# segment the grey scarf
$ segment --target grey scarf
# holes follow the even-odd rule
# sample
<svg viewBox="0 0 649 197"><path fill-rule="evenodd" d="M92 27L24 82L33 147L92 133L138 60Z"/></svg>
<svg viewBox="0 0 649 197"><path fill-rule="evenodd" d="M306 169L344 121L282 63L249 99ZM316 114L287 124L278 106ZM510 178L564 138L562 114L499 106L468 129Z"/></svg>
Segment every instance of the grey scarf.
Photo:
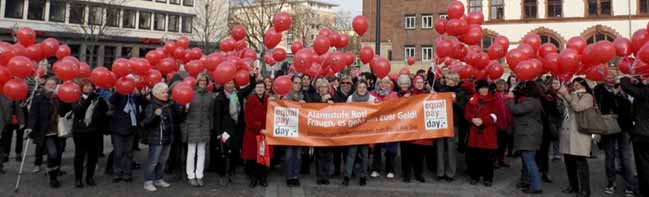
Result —
<svg viewBox="0 0 649 197"><path fill-rule="evenodd" d="M291 91L287 96L287 100L294 101L298 101L303 100L304 95L303 95L302 91Z"/></svg>
<svg viewBox="0 0 649 197"><path fill-rule="evenodd" d="M367 93L364 95L360 95L356 92L354 92L351 97L352 102L368 102L370 97L370 95L371 94Z"/></svg>

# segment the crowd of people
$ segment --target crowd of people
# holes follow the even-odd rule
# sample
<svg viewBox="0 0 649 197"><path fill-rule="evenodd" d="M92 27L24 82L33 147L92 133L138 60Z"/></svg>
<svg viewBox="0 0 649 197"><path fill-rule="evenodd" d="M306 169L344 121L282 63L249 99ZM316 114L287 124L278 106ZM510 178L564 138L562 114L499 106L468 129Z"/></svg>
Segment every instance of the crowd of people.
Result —
<svg viewBox="0 0 649 197"><path fill-rule="evenodd" d="M60 188L61 162L67 139L57 132L70 120L74 149L74 174L76 187L96 186L94 176L99 158L103 156L104 135L109 135L113 147L107 159L106 173L112 175L112 182L133 182L133 169L142 168L144 175L144 190L152 191L171 186L164 179L164 174L183 173L190 186L203 187L205 171L214 172L219 176L219 184L227 185L241 165L250 180L249 187L268 186L268 171L280 166L288 187L300 186L300 175L309 174L313 163L318 185L328 185L333 177L341 177L341 185L348 186L352 178L358 178L358 185L366 185L370 179L384 176L389 179L400 177L403 182L426 182L426 170L435 172L437 180L453 182L457 175L458 153L464 153L471 185L493 186L495 169L510 167L507 157L519 157L522 165L519 187L526 194L542 194L542 182L553 183L549 173L550 160L564 160L569 185L563 192L588 197L593 190L590 186L589 158L594 157L593 149L596 145L605 153L607 185L603 192L616 193L616 177L619 173L624 180L625 196L649 196L649 80L628 76L612 77L590 88L593 83L579 77L565 84L550 76L534 81L517 81L513 75L506 80L460 80L458 74L446 71L437 80L434 73L421 70L415 74L401 74L395 79L385 78L377 79L371 73L312 79L309 75L292 75L292 90L284 97L272 92L273 78L251 75L251 82L243 87L237 87L233 80L222 85L214 84L205 72L196 77L194 96L190 104L176 105L170 98L170 90L184 78L182 73L149 89L137 90L127 95L121 95L106 89L98 89L87 79L74 80L83 90L82 98L76 103L70 104L58 101L55 91L60 81L53 77L38 78L29 99L24 102L12 101L0 95L1 163L8 162L14 130L18 139L26 134L35 145L34 172L47 171L51 188ZM379 102L422 94L433 94L439 92L453 92L454 137L338 147L274 146L269 152L272 159L270 166L256 162L260 152L256 137L265 135L266 110L269 101L281 99L305 103ZM596 136L580 131L576 117L578 113L598 106L602 114L616 114L622 133ZM134 151L140 150L140 144L148 145L146 161L138 161L133 157ZM17 140L14 148L17 161L22 158L22 142ZM400 157L400 172L394 169ZM48 162L42 168L44 155Z"/></svg>

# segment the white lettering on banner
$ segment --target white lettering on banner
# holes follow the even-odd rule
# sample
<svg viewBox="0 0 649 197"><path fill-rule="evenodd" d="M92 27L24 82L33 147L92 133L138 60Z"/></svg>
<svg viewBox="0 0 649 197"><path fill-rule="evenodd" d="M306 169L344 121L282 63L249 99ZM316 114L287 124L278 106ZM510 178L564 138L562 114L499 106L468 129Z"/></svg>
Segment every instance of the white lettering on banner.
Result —
<svg viewBox="0 0 649 197"><path fill-rule="evenodd" d="M276 106L274 110L273 136L278 137L289 137L294 138L299 136L299 108L291 108Z"/></svg>
<svg viewBox="0 0 649 197"><path fill-rule="evenodd" d="M428 130L444 129L448 128L448 124L446 104L446 100L425 100L423 105L424 109L424 113L425 129Z"/></svg>

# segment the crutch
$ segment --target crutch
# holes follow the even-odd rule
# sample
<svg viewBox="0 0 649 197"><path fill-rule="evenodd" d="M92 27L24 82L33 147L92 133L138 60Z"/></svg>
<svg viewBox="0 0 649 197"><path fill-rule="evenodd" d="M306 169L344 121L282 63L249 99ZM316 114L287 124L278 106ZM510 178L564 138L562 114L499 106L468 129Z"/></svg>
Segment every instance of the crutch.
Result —
<svg viewBox="0 0 649 197"><path fill-rule="evenodd" d="M32 138L27 138L27 140L25 140L25 143L22 157L21 161L22 160L20 165L18 174L14 191L14 193L17 193L19 189L21 178L23 173L23 169L26 157L26 156L29 146L31 139Z"/></svg>

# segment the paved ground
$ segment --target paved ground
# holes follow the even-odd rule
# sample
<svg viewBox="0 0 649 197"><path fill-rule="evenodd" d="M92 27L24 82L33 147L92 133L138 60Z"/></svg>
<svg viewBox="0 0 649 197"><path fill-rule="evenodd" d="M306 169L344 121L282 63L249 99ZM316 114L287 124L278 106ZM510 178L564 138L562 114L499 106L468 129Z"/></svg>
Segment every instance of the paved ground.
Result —
<svg viewBox="0 0 649 197"><path fill-rule="evenodd" d="M13 193L19 163L12 159L5 167L7 174L0 176L0 196L27 196L68 197L79 196L83 197L92 196L100 197L107 196L117 196L121 197L136 196L153 196L157 197L174 196L265 196L269 197L336 196L375 197L412 197L417 196L468 197L478 196L489 197L508 196L506 197L526 196L514 187L520 174L520 159L508 159L512 166L511 168L502 168L495 171L495 178L494 187L486 188L480 185L474 186L468 184L468 177L462 172L465 168L463 156L458 159L460 174L453 183L435 181L431 172L427 172L427 183L412 182L407 184L400 181L400 179L388 180L384 178L376 179L370 179L367 186L359 187L357 178L352 180L349 187L342 187L340 177L331 180L331 186L317 186L313 176L302 177L302 188L287 188L281 174L276 171L272 172L269 179L270 185L266 188L259 187L252 189L247 186L247 181L242 172L234 179L234 183L225 187L218 185L215 174L208 173L205 178L206 186L202 188L191 188L184 181L178 182L172 182L172 187L168 189L162 189L157 192L151 193L145 192L142 188L142 170L134 171L135 179L134 183L111 183L111 178L103 174L106 158L100 158L97 176L98 186L89 188L78 189L73 187L72 162L72 141L70 140L67 145L68 149L64 155L63 168L68 173L61 178L63 186L59 189L50 189L47 184L47 178L43 173L37 174L31 173L33 157L29 157L25 168L27 172L23 176L22 184L19 193ZM544 196L560 197L567 196L559 192L568 184L563 162L551 162L551 174L555 182L551 184L543 183ZM617 195L604 195L602 191L606 181L604 176L603 155L598 154L599 158L589 160L591 175L591 185L594 196L624 196L620 194L622 188L618 188ZM145 151L138 151L135 159L143 163L145 158ZM106 140L105 146L109 147L109 140ZM106 148L107 153L112 148ZM623 185L620 181L619 185Z"/></svg>

